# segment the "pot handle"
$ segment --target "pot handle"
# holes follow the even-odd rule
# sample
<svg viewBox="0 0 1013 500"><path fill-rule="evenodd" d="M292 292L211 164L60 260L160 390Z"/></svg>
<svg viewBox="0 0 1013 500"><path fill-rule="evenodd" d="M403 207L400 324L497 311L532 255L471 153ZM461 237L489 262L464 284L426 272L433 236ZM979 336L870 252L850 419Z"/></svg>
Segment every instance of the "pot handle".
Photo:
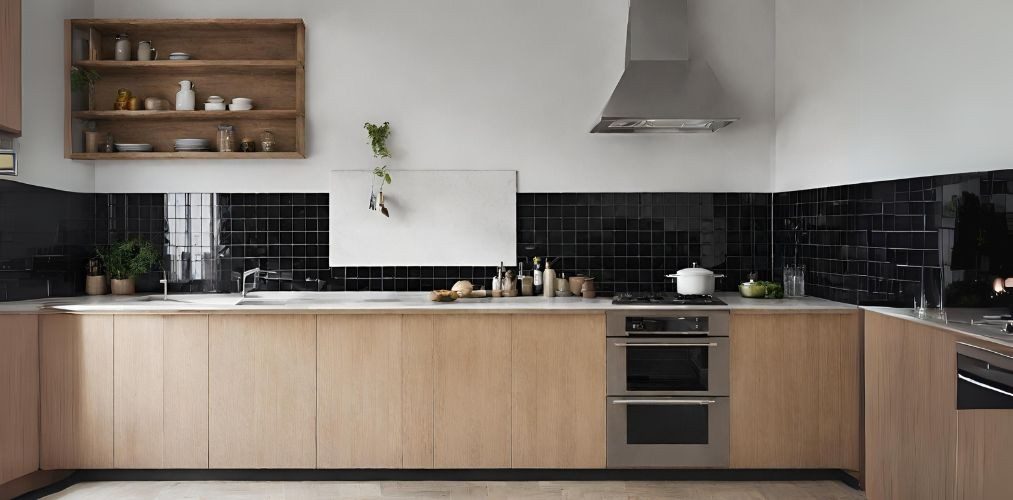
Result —
<svg viewBox="0 0 1013 500"><path fill-rule="evenodd" d="M717 278L726 278L727 276L723 274L716 274L712 277Z"/></svg>
<svg viewBox="0 0 1013 500"><path fill-rule="evenodd" d="M677 279L679 275L675 274L668 274L664 276L666 277L664 278L673 279Z"/></svg>

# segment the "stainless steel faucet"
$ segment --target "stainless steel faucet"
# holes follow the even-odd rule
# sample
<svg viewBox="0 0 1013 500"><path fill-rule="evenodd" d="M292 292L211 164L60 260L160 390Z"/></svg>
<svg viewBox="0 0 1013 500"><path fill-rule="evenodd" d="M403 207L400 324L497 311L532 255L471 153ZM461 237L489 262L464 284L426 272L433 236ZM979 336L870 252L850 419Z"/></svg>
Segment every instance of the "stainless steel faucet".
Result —
<svg viewBox="0 0 1013 500"><path fill-rule="evenodd" d="M165 270L162 271L163 276L159 283L163 285L163 300L166 301L168 300L168 283L167 274Z"/></svg>
<svg viewBox="0 0 1013 500"><path fill-rule="evenodd" d="M243 272L239 282L239 289L242 297L245 298L248 292L255 291L259 283L259 279L279 274L275 271L262 271L259 267ZM250 275L254 276L252 287L247 288L246 283L247 279Z"/></svg>

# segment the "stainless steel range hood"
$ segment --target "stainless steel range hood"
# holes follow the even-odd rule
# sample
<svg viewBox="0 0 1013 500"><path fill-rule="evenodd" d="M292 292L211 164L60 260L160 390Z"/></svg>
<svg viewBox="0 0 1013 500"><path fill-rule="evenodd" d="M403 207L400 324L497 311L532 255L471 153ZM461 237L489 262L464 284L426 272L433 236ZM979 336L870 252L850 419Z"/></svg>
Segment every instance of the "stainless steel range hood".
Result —
<svg viewBox="0 0 1013 500"><path fill-rule="evenodd" d="M711 68L703 61L691 60L689 56L687 0L631 0L627 41L626 69L602 113L601 120L592 128L591 133L698 132L712 132L724 127L740 118L728 109L728 101Z"/></svg>

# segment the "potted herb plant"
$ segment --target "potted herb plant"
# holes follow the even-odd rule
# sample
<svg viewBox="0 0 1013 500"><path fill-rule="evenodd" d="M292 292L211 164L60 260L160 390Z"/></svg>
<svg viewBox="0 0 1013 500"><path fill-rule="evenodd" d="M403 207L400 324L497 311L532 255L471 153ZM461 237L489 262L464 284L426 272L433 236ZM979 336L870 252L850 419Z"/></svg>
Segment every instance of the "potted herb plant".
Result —
<svg viewBox="0 0 1013 500"><path fill-rule="evenodd" d="M136 238L115 243L105 250L98 250L110 279L112 295L127 295L135 293L135 281L137 276L149 272L159 260L159 256L154 247L149 241Z"/></svg>

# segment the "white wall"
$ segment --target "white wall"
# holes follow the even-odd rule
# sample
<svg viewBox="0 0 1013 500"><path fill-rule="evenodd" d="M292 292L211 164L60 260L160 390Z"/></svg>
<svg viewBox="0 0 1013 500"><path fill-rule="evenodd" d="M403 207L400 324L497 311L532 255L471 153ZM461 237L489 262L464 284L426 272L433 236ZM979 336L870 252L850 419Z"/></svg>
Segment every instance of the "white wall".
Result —
<svg viewBox="0 0 1013 500"><path fill-rule="evenodd" d="M695 34L693 54L706 56L743 115L741 121L714 135L593 135L588 133L623 70L628 2L621 0L259 0L95 0L95 17L277 17L300 17L306 20L308 41L307 86L309 159L300 161L156 162L96 162L97 191L325 191L329 170L369 168L372 164L361 123L389 120L394 128L392 169L442 169L517 170L520 191L763 191L771 188L773 130L773 0L690 0ZM63 36L55 25L41 31L57 43ZM55 120L51 141L63 143ZM175 80L167 76L166 85L174 88Z"/></svg>
<svg viewBox="0 0 1013 500"><path fill-rule="evenodd" d="M774 189L782 190L959 172L1013 168L1013 142L1008 121L1013 114L1013 66L1009 62L1013 49L1013 35L1009 21L1013 16L1013 3L1006 0L981 0L974 2L958 0L776 0L776 160Z"/></svg>
<svg viewBox="0 0 1013 500"><path fill-rule="evenodd" d="M94 167L88 162L74 162L64 159L64 96L65 82L63 20L69 18L85 18L93 16L93 2L89 0L24 0L22 5L23 136L19 141L19 175L14 178L1 178L46 187L70 191L91 192L94 188Z"/></svg>

